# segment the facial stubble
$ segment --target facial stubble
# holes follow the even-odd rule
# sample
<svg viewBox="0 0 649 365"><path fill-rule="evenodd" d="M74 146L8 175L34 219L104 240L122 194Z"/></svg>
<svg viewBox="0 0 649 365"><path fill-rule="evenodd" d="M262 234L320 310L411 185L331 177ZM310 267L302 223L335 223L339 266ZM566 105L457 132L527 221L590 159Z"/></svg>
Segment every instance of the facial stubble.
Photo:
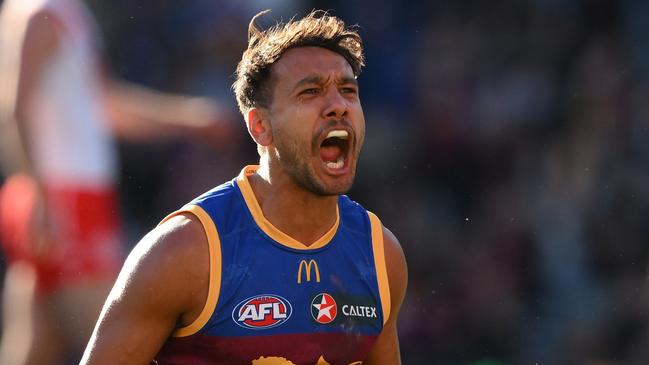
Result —
<svg viewBox="0 0 649 365"><path fill-rule="evenodd" d="M309 144L301 144L293 137L286 136L281 130L275 129L273 132L276 157L282 167L291 178L295 184L306 190L311 192L316 195L324 197L344 194L352 187L355 176L355 170L351 172L352 176L350 182L343 187L336 189L336 187L329 188L319 181L309 160L312 159L318 159L319 147L318 143L319 139L317 133ZM358 152L353 152L354 159L358 157ZM354 143L349 148L355 148Z"/></svg>

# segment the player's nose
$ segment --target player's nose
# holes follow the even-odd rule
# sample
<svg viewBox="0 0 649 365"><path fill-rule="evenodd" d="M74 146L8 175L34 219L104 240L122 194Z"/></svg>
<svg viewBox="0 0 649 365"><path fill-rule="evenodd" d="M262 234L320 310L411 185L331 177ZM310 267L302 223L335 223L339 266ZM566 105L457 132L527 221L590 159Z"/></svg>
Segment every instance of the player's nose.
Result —
<svg viewBox="0 0 649 365"><path fill-rule="evenodd" d="M334 87L331 87L327 89L325 96L325 105L323 109L323 117L328 118L341 118L347 116L348 110L348 103L347 101L338 89Z"/></svg>

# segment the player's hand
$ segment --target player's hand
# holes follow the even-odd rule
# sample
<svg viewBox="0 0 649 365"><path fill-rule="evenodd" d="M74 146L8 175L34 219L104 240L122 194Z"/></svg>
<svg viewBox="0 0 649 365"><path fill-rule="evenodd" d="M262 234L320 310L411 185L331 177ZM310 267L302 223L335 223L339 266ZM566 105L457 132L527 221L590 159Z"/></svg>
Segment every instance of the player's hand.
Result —
<svg viewBox="0 0 649 365"><path fill-rule="evenodd" d="M236 114L231 108L221 104L213 99L202 97L197 97L188 102L188 108L190 111L190 124L193 130L193 137L200 141L209 145L220 146L230 142L235 133Z"/></svg>
<svg viewBox="0 0 649 365"><path fill-rule="evenodd" d="M30 244L28 248L31 252L33 257L37 260L41 261L46 259L52 248L53 227L45 196L42 192L37 192L32 212L28 225L29 233L29 240Z"/></svg>

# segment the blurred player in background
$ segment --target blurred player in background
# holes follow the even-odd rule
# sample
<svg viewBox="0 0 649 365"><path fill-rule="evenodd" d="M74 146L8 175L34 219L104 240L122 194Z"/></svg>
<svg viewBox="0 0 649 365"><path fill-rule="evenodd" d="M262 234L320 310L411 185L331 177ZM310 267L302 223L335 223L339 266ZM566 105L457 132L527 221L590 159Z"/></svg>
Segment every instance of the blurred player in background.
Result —
<svg viewBox="0 0 649 365"><path fill-rule="evenodd" d="M87 341L97 316L122 259L122 247L116 190L116 146L113 135L131 139L163 138L175 136L213 138L211 142L223 140L230 132L230 112L210 99L164 94L109 78L102 72L98 29L84 3L76 0L5 0L0 11L0 160L7 179L0 193L0 238L8 264L3 295L4 325L0 350L0 363L6 365L60 364L66 358L79 354Z"/></svg>

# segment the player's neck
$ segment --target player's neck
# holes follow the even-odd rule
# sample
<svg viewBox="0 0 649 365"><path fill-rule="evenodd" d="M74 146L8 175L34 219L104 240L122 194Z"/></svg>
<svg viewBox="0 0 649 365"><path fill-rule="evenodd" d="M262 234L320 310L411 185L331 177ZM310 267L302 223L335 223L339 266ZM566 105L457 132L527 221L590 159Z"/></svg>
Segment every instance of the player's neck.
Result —
<svg viewBox="0 0 649 365"><path fill-rule="evenodd" d="M307 246L315 242L328 232L335 223L337 218L337 196L319 196L298 186L288 178L277 178L269 179L262 170L260 174L255 174L248 177L252 189L266 219L272 223L278 229Z"/></svg>

